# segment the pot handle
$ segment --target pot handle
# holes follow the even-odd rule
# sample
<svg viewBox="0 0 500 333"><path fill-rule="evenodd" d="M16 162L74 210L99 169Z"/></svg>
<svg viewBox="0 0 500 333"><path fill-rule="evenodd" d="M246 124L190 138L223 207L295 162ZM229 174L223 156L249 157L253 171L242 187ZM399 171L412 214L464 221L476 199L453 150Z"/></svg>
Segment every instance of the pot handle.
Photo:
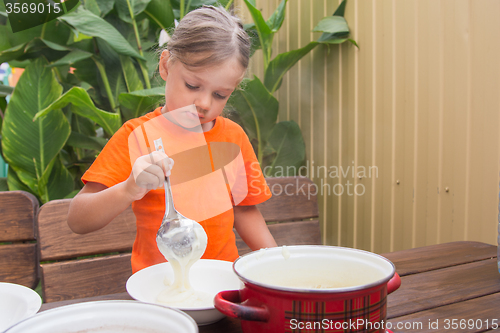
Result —
<svg viewBox="0 0 500 333"><path fill-rule="evenodd" d="M389 294L395 291L400 287L401 283L401 279L397 272L395 272L393 277L388 281L387 288L387 293Z"/></svg>
<svg viewBox="0 0 500 333"><path fill-rule="evenodd" d="M222 291L217 294L214 299L214 303L215 307L222 313L227 316L244 320L252 321L256 321L267 322L270 316L267 307L261 307L245 305L241 305L240 290L231 290L227 291Z"/></svg>

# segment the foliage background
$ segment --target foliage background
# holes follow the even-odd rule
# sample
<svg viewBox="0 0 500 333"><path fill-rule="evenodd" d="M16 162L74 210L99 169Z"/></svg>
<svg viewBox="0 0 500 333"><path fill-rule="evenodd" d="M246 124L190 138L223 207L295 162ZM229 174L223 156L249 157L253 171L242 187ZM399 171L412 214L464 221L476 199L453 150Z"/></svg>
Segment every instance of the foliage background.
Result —
<svg viewBox="0 0 500 333"><path fill-rule="evenodd" d="M1 154L9 166L8 178L2 180L4 189L28 191L36 195L43 204L50 200L74 196L82 187L80 178L113 133L127 120L149 112L162 103L164 96L163 82L157 73L158 53L158 42L161 30L172 31L175 18L180 19L185 13L204 4L216 4L216 1L114 0L84 0L77 9L41 26L16 33L11 33L4 5L0 1L0 63L7 62L13 67L22 67L26 69L13 91L2 85L0 89L0 108L4 111L1 121ZM294 122L277 122L278 101L271 95L278 89L284 74L304 55L319 43L338 43L346 41L349 33L347 24L343 18L344 2L339 7L333 20L329 17L319 23L318 28L325 32L318 42L313 42L301 49L278 55L273 60L271 47L273 35L280 28L284 18L287 0L283 0L270 18L266 22L253 1L245 1L255 23L246 26L254 42L254 50L261 49L267 60L263 80L255 77L244 82L244 89L236 91L228 104L236 111L234 119L241 124L249 136L263 166L271 166L270 176L275 165L301 165L305 159L305 148L300 130ZM218 1L221 6L229 6L232 1ZM7 106L6 95L11 98Z"/></svg>

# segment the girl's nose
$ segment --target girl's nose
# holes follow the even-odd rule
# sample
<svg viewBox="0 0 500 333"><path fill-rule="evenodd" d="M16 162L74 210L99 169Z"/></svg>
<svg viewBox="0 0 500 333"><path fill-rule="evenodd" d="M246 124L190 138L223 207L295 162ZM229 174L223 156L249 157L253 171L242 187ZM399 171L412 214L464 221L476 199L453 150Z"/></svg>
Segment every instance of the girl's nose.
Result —
<svg viewBox="0 0 500 333"><path fill-rule="evenodd" d="M211 104L212 99L210 94L208 93L203 92L198 95L197 94L196 100L194 104L195 104L197 108L200 108L205 111L208 110L210 110Z"/></svg>

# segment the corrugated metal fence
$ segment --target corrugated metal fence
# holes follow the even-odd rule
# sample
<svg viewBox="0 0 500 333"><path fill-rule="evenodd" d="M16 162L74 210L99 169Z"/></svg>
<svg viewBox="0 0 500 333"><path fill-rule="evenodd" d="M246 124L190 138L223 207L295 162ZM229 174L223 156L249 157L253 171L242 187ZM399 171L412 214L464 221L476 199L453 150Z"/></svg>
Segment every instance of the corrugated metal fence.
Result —
<svg viewBox="0 0 500 333"><path fill-rule="evenodd" d="M349 0L345 15L359 49L347 43L339 46L318 47L290 71L276 95L280 103L280 120L295 120L301 126L307 149L309 177L315 181L319 188L324 243L365 249L379 253L457 240L476 240L491 243L496 243L500 143L500 0ZM334 12L340 1L318 0L289 0L284 25L275 38L273 55L300 47L320 36L311 31L321 18ZM266 19L279 4L277 0L266 1L256 0ZM251 72L262 77L262 60L257 53L252 60ZM242 1L236 1L237 9L246 22L250 22L250 17Z"/></svg>

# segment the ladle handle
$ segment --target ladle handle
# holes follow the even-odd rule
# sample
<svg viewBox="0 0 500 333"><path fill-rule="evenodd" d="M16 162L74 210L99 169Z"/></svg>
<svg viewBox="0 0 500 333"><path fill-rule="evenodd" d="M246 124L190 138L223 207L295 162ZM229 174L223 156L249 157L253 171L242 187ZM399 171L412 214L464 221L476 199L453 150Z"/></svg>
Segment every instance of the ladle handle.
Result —
<svg viewBox="0 0 500 333"><path fill-rule="evenodd" d="M165 213L165 217L169 219L177 218L177 214L174 206L172 193L171 190L169 177L165 177L164 181L165 197L165 206L166 204Z"/></svg>

